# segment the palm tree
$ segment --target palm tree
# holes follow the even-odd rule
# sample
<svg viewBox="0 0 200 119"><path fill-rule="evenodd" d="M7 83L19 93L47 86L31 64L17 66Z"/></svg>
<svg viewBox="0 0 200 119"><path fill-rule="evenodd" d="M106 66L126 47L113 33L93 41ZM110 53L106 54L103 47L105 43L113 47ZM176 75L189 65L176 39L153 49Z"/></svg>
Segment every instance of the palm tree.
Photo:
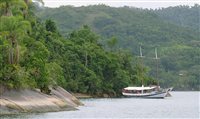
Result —
<svg viewBox="0 0 200 119"><path fill-rule="evenodd" d="M27 6L24 1L20 0L0 0L0 6L3 16L13 16L13 14L12 10L15 8L17 8L17 10L21 11L21 9L27 9Z"/></svg>
<svg viewBox="0 0 200 119"><path fill-rule="evenodd" d="M9 43L8 60L9 64L17 64L19 61L19 42L18 44L19 39L23 39L23 36L27 33L28 29L30 32L31 27L30 23L27 21L23 20L23 18L21 17L6 17L4 16L0 18L1 25L0 30L0 34L6 38L6 41L8 45Z"/></svg>

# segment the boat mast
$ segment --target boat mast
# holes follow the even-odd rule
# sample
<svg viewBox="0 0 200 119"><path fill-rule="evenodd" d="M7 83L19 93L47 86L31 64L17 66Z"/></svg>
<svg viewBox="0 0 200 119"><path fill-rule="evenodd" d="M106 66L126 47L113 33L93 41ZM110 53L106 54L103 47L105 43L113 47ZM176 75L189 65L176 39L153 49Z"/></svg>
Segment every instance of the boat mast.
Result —
<svg viewBox="0 0 200 119"><path fill-rule="evenodd" d="M159 87L158 74L158 60L161 58L158 58L157 52L157 48L155 48L155 58L154 58L156 61L156 74L157 84Z"/></svg>
<svg viewBox="0 0 200 119"><path fill-rule="evenodd" d="M144 57L142 53L142 49L140 45L140 57L139 55L141 66L141 70L140 75L141 73L140 77L142 81L142 86L144 86L143 75L143 59L142 58Z"/></svg>

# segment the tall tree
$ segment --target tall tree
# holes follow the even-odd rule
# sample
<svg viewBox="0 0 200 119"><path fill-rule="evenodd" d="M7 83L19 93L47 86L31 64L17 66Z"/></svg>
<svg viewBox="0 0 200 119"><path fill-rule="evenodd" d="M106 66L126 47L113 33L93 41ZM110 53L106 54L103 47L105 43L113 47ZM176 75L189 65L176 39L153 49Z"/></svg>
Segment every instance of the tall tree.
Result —
<svg viewBox="0 0 200 119"><path fill-rule="evenodd" d="M1 12L2 10L2 15L7 16L13 16L13 11L12 11L15 7L15 10L20 11L22 9L27 9L27 6L24 1L20 0L1 0L0 3L1 8L0 6L1 10L2 8Z"/></svg>
<svg viewBox="0 0 200 119"><path fill-rule="evenodd" d="M8 60L9 64L17 64L19 61L19 40L22 39L25 34L27 34L27 32L31 30L31 27L29 22L28 21L24 21L23 18L17 17L1 17L0 22L1 20L1 25L0 32L5 39L6 37L5 41L6 39L9 45Z"/></svg>

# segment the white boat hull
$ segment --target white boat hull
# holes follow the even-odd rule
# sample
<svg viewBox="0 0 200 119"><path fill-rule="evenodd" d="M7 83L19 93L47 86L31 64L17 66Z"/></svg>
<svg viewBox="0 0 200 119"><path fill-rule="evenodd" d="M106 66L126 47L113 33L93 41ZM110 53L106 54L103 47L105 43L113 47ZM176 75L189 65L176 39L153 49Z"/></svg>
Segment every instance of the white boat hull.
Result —
<svg viewBox="0 0 200 119"><path fill-rule="evenodd" d="M154 92L150 93L136 94L122 92L123 95L127 97L135 97L148 98L165 98L167 94L167 92Z"/></svg>

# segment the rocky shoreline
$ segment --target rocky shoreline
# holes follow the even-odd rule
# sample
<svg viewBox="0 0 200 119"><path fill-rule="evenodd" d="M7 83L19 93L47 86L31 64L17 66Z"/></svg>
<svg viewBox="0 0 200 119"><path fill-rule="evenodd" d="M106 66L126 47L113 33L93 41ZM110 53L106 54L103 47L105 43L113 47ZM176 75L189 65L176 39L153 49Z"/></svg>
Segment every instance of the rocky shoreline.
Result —
<svg viewBox="0 0 200 119"><path fill-rule="evenodd" d="M77 110L77 107L81 105L83 105L78 99L62 88L60 87L56 87L58 88L52 88L51 90L51 94L49 95L42 93L37 89L31 90L32 89L18 90L5 90L0 92L0 115L16 114L23 113L33 113L50 112L54 112L68 110Z"/></svg>

